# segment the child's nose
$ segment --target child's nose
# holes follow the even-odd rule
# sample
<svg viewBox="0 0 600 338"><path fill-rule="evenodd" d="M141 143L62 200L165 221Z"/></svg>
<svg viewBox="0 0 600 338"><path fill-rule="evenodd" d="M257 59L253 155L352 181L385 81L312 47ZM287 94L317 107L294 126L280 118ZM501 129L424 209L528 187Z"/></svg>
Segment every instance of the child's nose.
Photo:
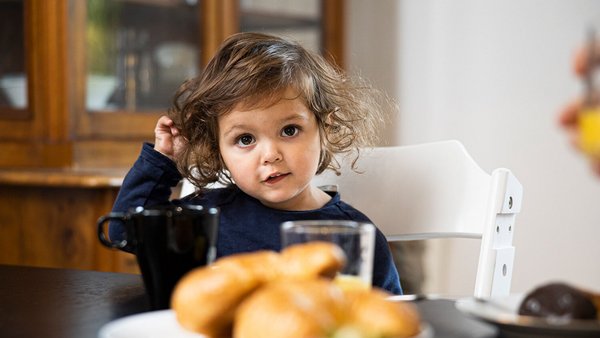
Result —
<svg viewBox="0 0 600 338"><path fill-rule="evenodd" d="M263 161L261 161L265 164L272 163L282 160L282 155L279 149L279 148L275 142L266 142L262 145L264 145L263 154Z"/></svg>

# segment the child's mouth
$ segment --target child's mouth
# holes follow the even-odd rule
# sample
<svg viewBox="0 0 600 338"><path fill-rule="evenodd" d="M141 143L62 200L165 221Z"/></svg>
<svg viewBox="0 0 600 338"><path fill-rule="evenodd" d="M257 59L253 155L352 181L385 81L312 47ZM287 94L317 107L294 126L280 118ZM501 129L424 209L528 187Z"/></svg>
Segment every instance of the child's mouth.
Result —
<svg viewBox="0 0 600 338"><path fill-rule="evenodd" d="M290 174L288 173L286 174L275 174L268 177L264 182L268 184L274 184L282 180Z"/></svg>

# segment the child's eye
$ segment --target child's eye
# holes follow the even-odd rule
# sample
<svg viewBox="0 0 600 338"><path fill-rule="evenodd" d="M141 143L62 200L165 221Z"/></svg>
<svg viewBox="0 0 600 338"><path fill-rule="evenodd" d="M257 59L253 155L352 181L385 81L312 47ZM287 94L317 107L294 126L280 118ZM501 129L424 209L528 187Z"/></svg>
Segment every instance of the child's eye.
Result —
<svg viewBox="0 0 600 338"><path fill-rule="evenodd" d="M281 135L285 137L291 137L297 135L300 130L301 129L297 126L291 125L283 128L282 131Z"/></svg>
<svg viewBox="0 0 600 338"><path fill-rule="evenodd" d="M248 134L244 134L244 135L239 136L236 141L236 144L240 146L245 147L252 145L254 142L254 137Z"/></svg>

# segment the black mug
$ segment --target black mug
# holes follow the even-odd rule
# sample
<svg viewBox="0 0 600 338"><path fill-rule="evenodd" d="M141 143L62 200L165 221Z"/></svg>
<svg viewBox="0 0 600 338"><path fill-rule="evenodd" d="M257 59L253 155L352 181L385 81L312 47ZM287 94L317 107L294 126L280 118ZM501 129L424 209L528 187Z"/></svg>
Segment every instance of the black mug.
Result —
<svg viewBox="0 0 600 338"><path fill-rule="evenodd" d="M121 249L126 248L135 254L141 271L146 291L149 298L151 309L156 310L169 308L171 294L176 284L183 275L194 268L212 263L215 259L219 217L219 210L215 208L207 208L197 205L168 205L164 206L146 208L138 207L128 212L113 212L99 218L97 224L99 241L106 247ZM119 241L112 241L105 236L104 225L107 221L122 222L125 228L124 238Z"/></svg>

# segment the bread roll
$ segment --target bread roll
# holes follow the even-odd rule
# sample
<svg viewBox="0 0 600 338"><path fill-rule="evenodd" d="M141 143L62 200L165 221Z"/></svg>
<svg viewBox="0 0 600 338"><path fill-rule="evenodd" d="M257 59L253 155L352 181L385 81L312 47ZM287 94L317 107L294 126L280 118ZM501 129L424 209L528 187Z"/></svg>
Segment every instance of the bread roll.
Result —
<svg viewBox="0 0 600 338"><path fill-rule="evenodd" d="M280 254L270 251L263 251L234 255L222 258L211 265L193 270L182 278L175 287L171 300L171 307L175 311L178 322L185 328L192 331L207 335L213 338L230 336L233 323L234 312L242 301L255 290L266 283L281 279L304 280L328 276L332 277L345 265L345 257L342 250L334 244L323 242L314 242L290 247Z"/></svg>
<svg viewBox="0 0 600 338"><path fill-rule="evenodd" d="M276 281L266 285L249 296L239 307L234 320L233 338L261 338L265 337L296 338L359 337L367 338L400 337L412 337L420 332L420 319L414 304L402 302L393 302L385 299L390 295L380 290L356 291L343 291L328 279Z"/></svg>
<svg viewBox="0 0 600 338"><path fill-rule="evenodd" d="M171 303L177 319L184 328L213 338L226 337L243 338L275 338L378 337L411 337L419 332L419 316L413 304L385 300L390 295L380 290L345 291L330 280L345 265L345 256L340 248L327 242L311 242L286 248L281 254L265 251L230 256L218 260L213 265L196 269L184 276L178 283L173 293Z"/></svg>
<svg viewBox="0 0 600 338"><path fill-rule="evenodd" d="M280 278L301 279L314 279L319 277L334 278L339 270L340 272L346 263L346 258L342 249L337 246L327 242L323 242L315 241L286 247L281 253L282 267Z"/></svg>
<svg viewBox="0 0 600 338"><path fill-rule="evenodd" d="M315 280L292 280L276 282L269 284L252 294L240 306L236 312L233 338L263 338L267 337L304 338L314 338L325 337L336 329L343 320L343 295L340 289L331 283L324 280L313 279Z"/></svg>
<svg viewBox="0 0 600 338"><path fill-rule="evenodd" d="M196 269L185 275L177 284L171 297L171 307L175 311L178 322L186 329L207 335L213 338L230 336L234 312L238 305L253 291L275 275L270 270L271 265L276 270L279 265L279 257L276 253L264 251L228 257L221 259L212 266Z"/></svg>
<svg viewBox="0 0 600 338"><path fill-rule="evenodd" d="M351 325L359 328L363 337L411 337L417 335L420 331L420 317L414 304L405 302L395 302L387 300L390 295L382 290L374 289L369 291L359 290L346 290L345 294L349 304L348 308L347 325Z"/></svg>

